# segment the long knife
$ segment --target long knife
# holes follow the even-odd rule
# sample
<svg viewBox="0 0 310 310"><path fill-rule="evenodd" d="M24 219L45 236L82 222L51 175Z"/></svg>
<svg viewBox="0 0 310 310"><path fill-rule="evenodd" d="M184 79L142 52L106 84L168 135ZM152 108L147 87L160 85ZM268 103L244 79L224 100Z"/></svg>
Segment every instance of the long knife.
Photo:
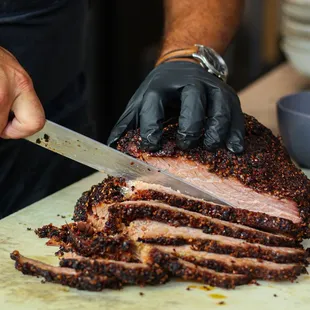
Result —
<svg viewBox="0 0 310 310"><path fill-rule="evenodd" d="M166 171L161 170L140 160L134 158L97 141L73 131L69 129L47 120L42 130L29 137L25 138L28 141L80 163L111 176L119 177L123 177L128 180L137 180L161 185L172 189L178 191L183 194L213 202L217 204L230 205L207 190L203 191L200 189L173 175Z"/></svg>

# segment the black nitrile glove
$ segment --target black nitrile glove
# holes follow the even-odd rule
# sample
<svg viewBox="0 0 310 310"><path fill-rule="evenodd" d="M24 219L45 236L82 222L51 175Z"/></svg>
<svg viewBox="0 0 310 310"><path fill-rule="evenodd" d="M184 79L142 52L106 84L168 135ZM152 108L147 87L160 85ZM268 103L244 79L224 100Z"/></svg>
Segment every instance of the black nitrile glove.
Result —
<svg viewBox="0 0 310 310"><path fill-rule="evenodd" d="M174 61L161 64L151 71L129 102L124 112L113 129L108 139L108 145L114 143L128 130L139 127L142 140L142 146L149 151L157 151L160 147L163 126L163 122L168 118L167 112L174 104L177 99L179 102L179 127L177 135L177 146L183 150L196 146L204 127L204 145L207 150L212 151L222 146L226 145L229 150L235 153L241 153L244 148L244 118L238 97L232 88L213 75L209 73L198 64L186 61Z"/></svg>

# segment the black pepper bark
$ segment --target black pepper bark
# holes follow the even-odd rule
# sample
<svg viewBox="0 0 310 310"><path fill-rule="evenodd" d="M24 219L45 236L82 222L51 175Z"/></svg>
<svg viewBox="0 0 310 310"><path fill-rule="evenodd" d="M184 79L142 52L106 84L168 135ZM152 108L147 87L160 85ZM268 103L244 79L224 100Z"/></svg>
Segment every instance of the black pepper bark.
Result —
<svg viewBox="0 0 310 310"><path fill-rule="evenodd" d="M286 281L292 281L296 280L299 275L307 273L305 266L296 264L289 267L283 265L283 269L273 269L266 265L259 265L249 264L245 261L243 265L231 264L226 264L225 260L205 259L199 259L194 256L183 256L179 256L184 260L188 261L196 265L209 268L219 272L234 273L250 275L252 277L259 280ZM174 255L178 256L177 254Z"/></svg>
<svg viewBox="0 0 310 310"><path fill-rule="evenodd" d="M138 267L134 266L130 266L130 264L124 265L117 262L113 262L101 260L85 259L77 259L72 258L68 259L62 259L59 266L72 268L90 276L97 275L103 275L109 277L114 277L124 284L148 285L163 284L168 281L168 276L162 269L157 266L151 266L147 265Z"/></svg>
<svg viewBox="0 0 310 310"><path fill-rule="evenodd" d="M224 178L234 178L244 185L259 193L269 194L281 198L285 198L296 202L299 210L300 216L303 220L306 227L310 222L310 181L304 173L293 164L286 150L282 144L280 139L274 136L272 132L253 117L245 114L245 151L241 154L233 154L223 147L214 152L209 152L203 148L203 143L202 139L196 148L184 151L177 148L175 141L176 141L177 124L165 126L162 141L162 149L157 152L149 153L148 156L159 157L172 157L176 158L181 156L206 166L210 172ZM144 152L140 147L141 139L139 133L139 129L129 131L124 137L120 139L117 147L117 149L134 157L140 158Z"/></svg>
<svg viewBox="0 0 310 310"><path fill-rule="evenodd" d="M53 225L50 222L50 224L42 226L41 228L35 229L35 232L39 238L49 238L51 243L55 244L60 243L58 244L67 243L72 243L72 240L70 232L71 230L72 232L77 230L77 227L75 223L71 223L66 225L62 225L61 227L57 227Z"/></svg>
<svg viewBox="0 0 310 310"><path fill-rule="evenodd" d="M58 227L48 224L34 231L41 238L50 238L47 244L60 246L60 254L66 250L83 256L83 260L63 259L59 268L26 258L20 255L17 250L10 254L15 263L16 269L26 274L43 277L48 281L81 289L99 291L105 288L121 288L123 284L153 285L165 283L170 276L231 289L237 285L252 283L252 279L259 279L279 281L288 280L294 281L298 275L306 272L308 253L299 244L300 228L283 219L268 217L258 217L255 212L234 209L198 202L193 199L187 199L151 190L141 191L130 188L135 193L126 190L126 181L121 178L109 177L84 193L75 206L74 215L75 222ZM138 219L150 219L177 227L184 226L196 228L207 234L195 239L185 234L178 238L165 238L155 231L151 238L138 238L138 240L130 240L130 236L125 234L113 235L117 232L121 233L124 226ZM155 244L178 246L188 244L192 250L223 254L238 258L248 257L272 261L280 264L297 263L290 267L269 269L267 264L262 266L238 265L228 265L225 260L197 259L196 255L181 257L157 249ZM109 215L104 231L98 231L94 221L99 220L99 216L87 217L97 211L104 203ZM139 254L139 242L155 245L144 262L147 266L135 267L129 263L141 263L142 258ZM210 234L222 235L248 241L237 244L228 239L220 241L208 240ZM286 233L291 226L294 238L282 235L270 234L258 229L274 229L277 233L280 226ZM231 222L244 223L234 217L242 217L245 213L246 222L258 227L255 231L245 226L241 227ZM164 207L157 202L148 203L140 200L155 200L174 205L179 208ZM113 263L102 262L102 258L115 261ZM282 251L278 246L292 247ZM191 214L181 209L197 212ZM124 265L116 261L124 261Z"/></svg>
<svg viewBox="0 0 310 310"><path fill-rule="evenodd" d="M169 204L169 205L178 207L187 210L222 220L230 222L236 223L263 230L276 233L279 232L295 237L297 241L302 233L302 228L287 219L271 216L267 214L251 211L244 209L239 209L227 206L216 205L192 199L185 198L178 196L150 189L145 190L136 190L130 198L132 200L155 200Z"/></svg>
<svg viewBox="0 0 310 310"><path fill-rule="evenodd" d="M72 247L75 253L86 257L99 258L113 259L123 261L132 262L136 262L134 251L135 248L133 242L129 240L123 236L111 237L103 234L99 234L87 240L80 240L74 243Z"/></svg>
<svg viewBox="0 0 310 310"><path fill-rule="evenodd" d="M74 209L73 220L76 221L87 221L87 215L92 213L92 208L102 202L106 203L110 203L123 201L124 197L122 193L122 187L126 186L125 179L113 177L109 176L97 185L93 185L89 191L83 192L81 197L78 200L76 204Z"/></svg>
<svg viewBox="0 0 310 310"><path fill-rule="evenodd" d="M229 223L223 221L222 223L214 222L212 218L198 215L194 216L186 213L181 210L166 209L159 206L146 204L139 202L139 204L129 203L124 202L121 204L115 204L109 207L109 217L106 223L106 232L114 234L121 231L121 224L129 225L132 221L140 219L147 219L162 222L176 227L183 226L202 229L207 234L221 235L241 239L253 243L258 243L266 245L296 247L296 242L294 239L283 236L270 234L261 231L248 228L246 226L242 227Z"/></svg>
<svg viewBox="0 0 310 310"><path fill-rule="evenodd" d="M100 291L106 288L115 289L119 289L122 287L122 283L115 278L111 278L104 276L96 276L90 277L82 273L82 272L70 275L65 273L58 267L49 270L50 265L45 264L36 262L36 261L24 258L18 251L15 251L10 254L11 259L15 261L15 268L20 271L24 274L35 276L41 276L48 282L58 283L59 284L64 285L81 290L96 291Z"/></svg>
<svg viewBox="0 0 310 310"><path fill-rule="evenodd" d="M251 277L247 275L226 274L222 273L217 273L211 272L204 268L198 268L194 265L190 266L183 263L181 259L178 258L171 254L165 253L155 248L150 251L148 260L154 263L163 268L169 275L173 277L177 277L189 281L196 281L212 286L220 287L228 289L232 289L239 285L247 284L251 281Z"/></svg>
<svg viewBox="0 0 310 310"><path fill-rule="evenodd" d="M244 257L261 259L278 263L298 263L302 264L307 265L307 256L305 252L301 250L293 253L284 253L279 251L275 248L270 247L266 248L261 247L258 245L247 244L245 245L232 245L213 240L198 239L194 239L187 237L182 238L180 237L176 238L158 237L149 238L139 237L137 241L150 244L169 245L191 245L191 248L196 251L203 251L213 253L230 255L234 257L240 258Z"/></svg>
<svg viewBox="0 0 310 310"><path fill-rule="evenodd" d="M85 257L98 258L114 259L122 261L135 262L137 261L134 254L135 248L134 243L123 236L110 237L101 232L95 233L92 228L88 223L79 222L77 223L72 223L58 227L53 226L52 224L46 225L36 230L36 234L41 238L51 238L45 243L48 245L59 246L60 250L56 252L56 255L62 255L63 252L74 252Z"/></svg>

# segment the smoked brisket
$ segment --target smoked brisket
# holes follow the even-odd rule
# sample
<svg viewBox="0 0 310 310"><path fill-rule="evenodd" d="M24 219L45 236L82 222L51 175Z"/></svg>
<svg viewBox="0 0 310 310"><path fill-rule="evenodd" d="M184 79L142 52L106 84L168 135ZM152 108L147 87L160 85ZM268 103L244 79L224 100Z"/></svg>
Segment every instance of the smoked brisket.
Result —
<svg viewBox="0 0 310 310"><path fill-rule="evenodd" d="M242 209L242 212L238 211L233 212L237 217L233 220L253 227L292 234L298 234L304 237L310 236L309 230L310 212L310 181L303 172L294 165L285 149L278 138L273 135L271 131L260 123L253 117L245 115L246 134L245 139L245 151L241 154L233 154L223 147L214 152L209 152L202 147L202 141L196 148L184 151L177 148L176 141L177 124L167 125L164 129L161 151L147 153L140 148L141 140L138 129L130 131L119 141L117 148L123 152L147 162L160 169L164 169L182 178L200 188L212 191L238 209ZM259 213L259 220L251 219L251 212ZM290 228L284 228L287 224ZM264 217L266 221L261 221Z"/></svg>
<svg viewBox="0 0 310 310"><path fill-rule="evenodd" d="M122 224L129 225L130 222L139 219L149 219L169 224L173 226L185 226L202 229L207 234L222 235L245 240L252 243L258 243L266 245L279 246L287 246L292 247L296 246L296 241L292 238L286 237L282 235L276 235L254 229L238 224L231 223L223 221L178 208L154 201L124 201L126 202L117 203L108 207L109 216L106 224L106 228L110 233L114 233L118 232L120 228L119 225Z"/></svg>
<svg viewBox="0 0 310 310"><path fill-rule="evenodd" d="M23 274L42 277L48 282L58 283L59 284L82 290L96 291L100 291L106 288L116 289L120 289L122 287L122 283L115 278L111 277L103 276L92 276L84 275L83 272L78 272L73 269L67 268L58 267L43 263L39 261L24 257L17 251L15 251L10 254L11 259L15 261L15 268L23 273Z"/></svg>
<svg viewBox="0 0 310 310"><path fill-rule="evenodd" d="M57 255L61 255L66 252L74 252L85 257L110 259L111 258L122 261L135 262L136 260L134 256L134 246L132 242L123 236L120 235L111 237L101 232L95 233L93 228L87 223L79 222L69 225L64 225L58 228L50 224L35 230L36 234L41 238L50 238L45 244L49 246L59 246L60 250L56 252Z"/></svg>
<svg viewBox="0 0 310 310"><path fill-rule="evenodd" d="M161 267L171 276L180 278L184 280L191 281L197 281L208 285L220 287L225 288L233 288L238 285L248 284L252 280L252 276L230 273L217 272L209 268L201 267L177 257L173 254L163 251L155 247L143 247L141 253L142 259L153 265L157 265Z"/></svg>
<svg viewBox="0 0 310 310"><path fill-rule="evenodd" d="M122 178L117 178L115 182L111 181L114 178L108 178L103 182L99 183L97 186L93 186L89 192L84 192L82 196L78 201L75 207L73 217L75 221L88 221L95 227L104 230L105 226L112 234L118 231L117 225L122 222L126 224L135 219L147 218L169 223L176 226L187 226L204 229L206 233L220 234L243 239L252 242L257 242L268 245L281 246L296 246L299 239L279 234L270 233L243 225L230 222L226 220L220 220L211 215L204 215L205 212L196 209L192 210L184 205L175 206L153 201L151 202L144 199L139 200L138 195L140 188L145 189L153 186L140 182L130 182L127 184ZM159 201L161 200L156 197L151 197ZM201 210L204 210L204 206L200 205ZM161 187L154 187L159 191ZM172 194L172 189L168 191Z"/></svg>
<svg viewBox="0 0 310 310"><path fill-rule="evenodd" d="M235 257L246 257L257 258L280 263L307 263L307 254L305 250L297 248L276 247L272 247L259 244L248 243L239 239L217 235L211 235L203 233L200 229L181 227L176 228L166 224L150 221L133 221L127 229L127 233L130 238L140 242L147 243L165 245L190 245L195 250L221 254L228 254Z"/></svg>
<svg viewBox="0 0 310 310"><path fill-rule="evenodd" d="M156 244L155 247L162 252L172 254L178 257L195 264L196 265L209 268L219 272L246 274L256 279L268 280L272 279L274 281L295 280L300 275L307 272L305 266L297 264L280 264L260 259L250 258L237 258L230 255L226 255L194 250L188 245L180 246L163 246Z"/></svg>
<svg viewBox="0 0 310 310"><path fill-rule="evenodd" d="M60 267L65 267L72 268L83 273L91 276L94 275L101 275L118 279L123 284L134 284L141 285L152 284L152 285L165 283L168 279L168 275L158 266L144 263L132 263L120 261L101 259L92 259L70 254L70 253L64 255L60 262Z"/></svg>
<svg viewBox="0 0 310 310"><path fill-rule="evenodd" d="M219 205L199 199L185 195L171 189L160 186L162 185L150 184L139 181L128 182L128 187L133 188L133 192L130 197L131 200L155 200L169 204L169 205L181 208L222 220L241 224L271 232L279 232L297 237L301 230L290 220L278 217L268 215L264 213L251 211L232 207L224 205Z"/></svg>
<svg viewBox="0 0 310 310"><path fill-rule="evenodd" d="M83 193L74 206L73 222L59 227L50 224L34 230L39 238L48 238L47 245L58 247L59 266L54 266L22 256L18 251L13 251L10 256L15 263L15 268L24 274L41 277L47 281L83 290L100 291L106 288L119 289L127 285L160 285L176 278L229 289L241 285L250 284L257 280L282 281L295 281L301 275L307 273L309 251L304 249L302 241L310 235L310 180L293 164L280 140L253 117L245 115L246 131L244 153L235 155L223 147L213 152L205 151L201 143L196 148L186 151L178 149L175 142L177 123L165 126L161 151L149 153L140 148L139 130L131 130L117 143L118 150L151 164L160 170L164 169L202 189L212 192L232 206L221 205L179 193L177 189L166 188L160 185L110 176Z"/></svg>
<svg viewBox="0 0 310 310"><path fill-rule="evenodd" d="M48 238L47 245L59 247L56 253L60 258L59 266L54 266L24 257L17 251L11 252L11 257L15 262L15 268L25 274L43 277L48 281L79 289L98 291L107 288L119 289L127 285L159 285L176 278L229 289L239 285L249 284L256 280L293 281L301 274L307 273L308 253L302 246L300 235L264 228L237 220L231 221L232 211L229 216L224 215L226 206L218 206L192 197L188 197L170 189L151 184L135 181L128 182L121 178L109 177L87 191L78 199L74 209L73 222L59 227L50 224L34 230L39 238ZM241 211L240 216L244 210L232 208Z"/></svg>

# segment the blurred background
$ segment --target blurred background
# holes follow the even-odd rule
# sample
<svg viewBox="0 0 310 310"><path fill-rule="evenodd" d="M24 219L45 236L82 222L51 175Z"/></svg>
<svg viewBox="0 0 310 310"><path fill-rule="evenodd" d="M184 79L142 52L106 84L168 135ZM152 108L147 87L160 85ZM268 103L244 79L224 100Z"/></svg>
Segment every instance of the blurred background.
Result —
<svg viewBox="0 0 310 310"><path fill-rule="evenodd" d="M161 0L137 0L127 1L123 0L105 1L92 0L85 40L86 44L85 65L90 78L89 88L91 96L91 102L90 109L96 124L100 141L105 142L113 126L123 111L131 96L153 66L156 58L156 52L163 30L163 12ZM230 72L228 83L238 91L286 60L287 56L281 48L281 40L282 32L281 24L284 0L246 0L246 7L241 26L237 34L226 53L225 58L228 64ZM287 2L301 2L297 0Z"/></svg>

